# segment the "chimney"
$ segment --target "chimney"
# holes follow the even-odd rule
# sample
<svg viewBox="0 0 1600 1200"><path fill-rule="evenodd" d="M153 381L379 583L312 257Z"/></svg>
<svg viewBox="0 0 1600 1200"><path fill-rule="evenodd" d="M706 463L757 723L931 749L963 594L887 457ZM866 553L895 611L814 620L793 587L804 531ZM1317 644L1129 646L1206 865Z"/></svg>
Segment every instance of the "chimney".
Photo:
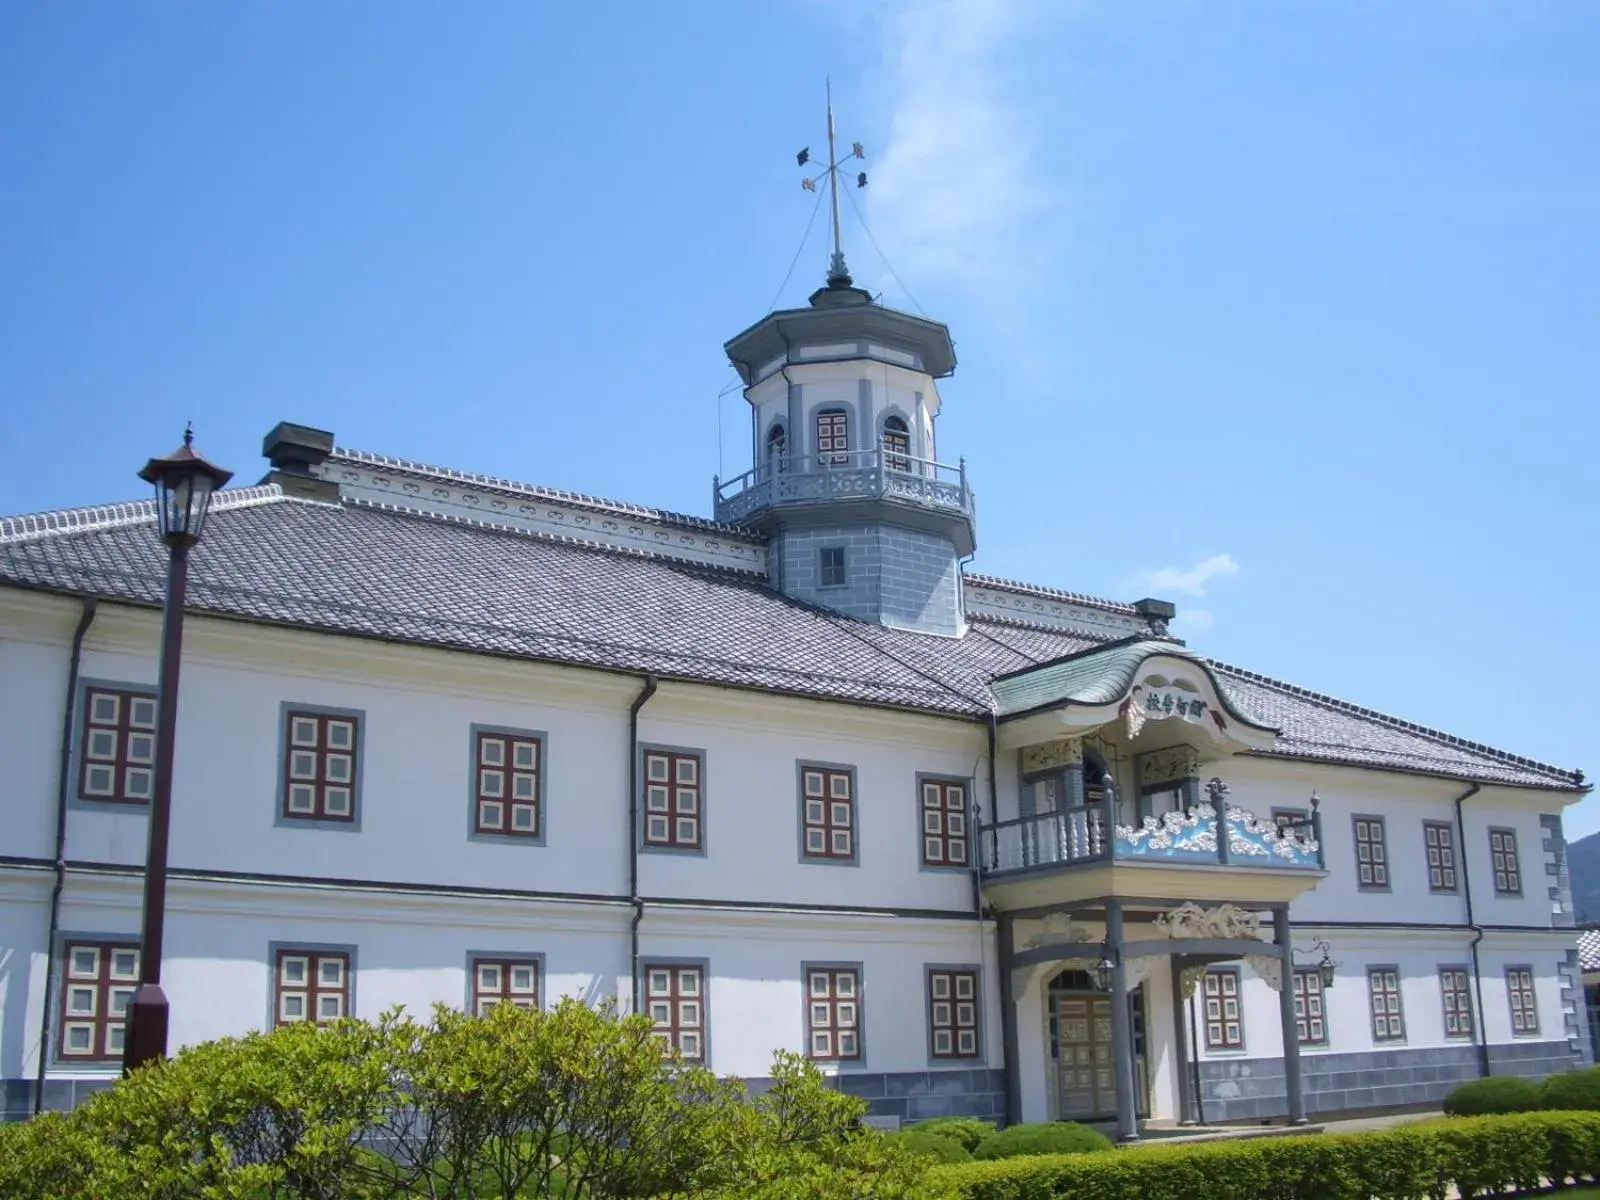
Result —
<svg viewBox="0 0 1600 1200"><path fill-rule="evenodd" d="M1176 607L1172 602L1151 598L1144 598L1134 602L1132 607L1146 620L1153 635L1164 636L1168 633L1168 624L1176 616Z"/></svg>
<svg viewBox="0 0 1600 1200"><path fill-rule="evenodd" d="M333 503L339 503L340 491L337 483L319 476L315 471L334 449L334 436L331 432L289 422L280 422L263 439L262 452L272 467L260 482L278 484L286 494L304 499Z"/></svg>

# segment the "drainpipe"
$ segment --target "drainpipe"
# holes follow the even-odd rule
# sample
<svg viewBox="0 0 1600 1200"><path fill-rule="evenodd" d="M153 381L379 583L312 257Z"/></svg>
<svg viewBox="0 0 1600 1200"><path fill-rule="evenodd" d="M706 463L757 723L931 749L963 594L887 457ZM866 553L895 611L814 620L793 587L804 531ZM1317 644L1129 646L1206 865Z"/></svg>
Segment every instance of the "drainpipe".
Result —
<svg viewBox="0 0 1600 1200"><path fill-rule="evenodd" d="M1454 799L1458 849L1458 867L1460 871L1465 899L1465 913L1468 926L1474 934L1470 947L1477 1012L1475 1026L1480 1076L1487 1076L1491 1073L1485 1024L1481 966L1479 948L1485 931L1475 922L1463 812L1463 803L1481 791L1481 784L1473 783L1468 790Z"/></svg>
<svg viewBox="0 0 1600 1200"><path fill-rule="evenodd" d="M647 674L641 691L629 707L629 794L628 798L629 894L633 910L630 931L630 975L632 994L632 1012L639 1012L641 998L639 972L639 929L644 913L644 903L640 895L638 882L639 870L639 780L638 776L639 756L638 721L640 710L656 693L659 684L655 675Z"/></svg>
<svg viewBox="0 0 1600 1200"><path fill-rule="evenodd" d="M83 642L97 611L97 597L85 595L71 646L59 757L54 864L55 878L50 901L46 944L43 998L33 1104L33 1111L36 1116L42 1111L46 1069L51 1041L52 984L55 966L55 946L59 929L60 910L66 875L66 847L68 800L70 791L71 749Z"/></svg>
<svg viewBox="0 0 1600 1200"><path fill-rule="evenodd" d="M996 765L997 761L997 719L992 711L988 714L986 727L987 737L988 785L989 799L989 822L992 827L998 823L997 789ZM982 840L980 827L978 839L974 839L974 872L973 877L975 906L981 917L982 905L981 898ZM995 851L996 857L998 849L996 844Z"/></svg>

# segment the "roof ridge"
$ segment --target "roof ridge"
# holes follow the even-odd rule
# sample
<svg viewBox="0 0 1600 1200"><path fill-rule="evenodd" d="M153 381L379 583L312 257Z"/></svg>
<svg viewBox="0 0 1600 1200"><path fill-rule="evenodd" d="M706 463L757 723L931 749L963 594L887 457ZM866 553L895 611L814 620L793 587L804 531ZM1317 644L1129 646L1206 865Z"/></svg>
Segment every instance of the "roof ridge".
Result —
<svg viewBox="0 0 1600 1200"><path fill-rule="evenodd" d="M441 521L498 533L505 533L528 539L647 560L671 562L711 574L730 575L742 581L762 581L766 576L760 571L657 551L617 545L612 543L542 530L531 530L515 525L485 520L460 514L442 513L433 510L356 497L347 497L341 502L346 506L373 509L434 521Z"/></svg>
<svg viewBox="0 0 1600 1200"><path fill-rule="evenodd" d="M1580 784L1580 772L1564 769L1552 764L1522 756L1369 708L1215 659L1205 658L1207 662L1221 671L1313 701L1350 714L1376 721L1389 727L1431 738L1450 746L1471 751L1511 765L1545 772L1574 784Z"/></svg>
<svg viewBox="0 0 1600 1200"><path fill-rule="evenodd" d="M153 521L157 517L155 500L137 500L94 506L56 510L0 518L0 544L11 544L52 536L116 528ZM209 512L214 512L246 507L286 498L281 487L274 483L219 491L213 496Z"/></svg>
<svg viewBox="0 0 1600 1200"><path fill-rule="evenodd" d="M969 623L985 623L1009 628L1076 637L1104 642L1114 641L1130 635L1124 634L1115 635L1105 631L1075 626L1070 627L1033 620L1024 617L985 612L970 612L965 615Z"/></svg>
<svg viewBox="0 0 1600 1200"><path fill-rule="evenodd" d="M963 577L967 582L982 587L991 587L1096 607L1126 615L1137 615L1137 610L1130 604L1082 593L1047 587L980 573L964 573Z"/></svg>
<svg viewBox="0 0 1600 1200"><path fill-rule="evenodd" d="M554 488L545 487L478 473L468 472L365 451L339 447L330 452L329 461L344 461L439 478L522 496L573 504L606 513L653 520L666 524L758 541L760 536L748 528L687 514Z"/></svg>

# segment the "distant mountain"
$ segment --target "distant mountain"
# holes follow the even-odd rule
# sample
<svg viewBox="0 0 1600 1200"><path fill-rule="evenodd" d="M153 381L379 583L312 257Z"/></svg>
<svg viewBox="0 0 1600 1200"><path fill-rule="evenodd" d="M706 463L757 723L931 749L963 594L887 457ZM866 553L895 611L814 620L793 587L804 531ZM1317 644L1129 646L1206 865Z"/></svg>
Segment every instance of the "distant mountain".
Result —
<svg viewBox="0 0 1600 1200"><path fill-rule="evenodd" d="M1594 833L1571 843L1567 848L1567 862L1575 914L1579 924L1600 922L1600 833Z"/></svg>

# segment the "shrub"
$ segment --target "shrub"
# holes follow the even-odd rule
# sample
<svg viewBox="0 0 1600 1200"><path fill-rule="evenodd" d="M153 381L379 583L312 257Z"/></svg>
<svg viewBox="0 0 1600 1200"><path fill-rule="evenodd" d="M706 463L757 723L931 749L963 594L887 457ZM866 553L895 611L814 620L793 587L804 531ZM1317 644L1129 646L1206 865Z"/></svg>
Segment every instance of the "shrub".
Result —
<svg viewBox="0 0 1600 1200"><path fill-rule="evenodd" d="M954 1137L935 1131L925 1131L918 1127L912 1127L888 1136L891 1140L911 1154L940 1163L971 1162L972 1157L963 1144Z"/></svg>
<svg viewBox="0 0 1600 1200"><path fill-rule="evenodd" d="M1443 1103L1443 1111L1450 1116L1472 1116L1529 1112L1540 1109L1542 1098L1539 1086L1524 1078L1512 1076L1490 1076L1461 1084L1448 1094Z"/></svg>
<svg viewBox="0 0 1600 1200"><path fill-rule="evenodd" d="M970 1117L940 1117L918 1122L908 1128L914 1132L934 1134L957 1141L969 1154L985 1139L996 1132L996 1125L992 1122Z"/></svg>
<svg viewBox="0 0 1600 1200"><path fill-rule="evenodd" d="M0 1128L0 1196L8 1200L399 1200L432 1196L483 1200L713 1197L770 1200L906 1200L920 1190L933 1161L863 1125L866 1102L833 1089L815 1066L795 1055L775 1056L770 1090L752 1099L742 1086L687 1063L652 1037L651 1020L566 1000L546 1013L499 1005L481 1018L440 1007L426 1025L389 1013L376 1023L347 1020L322 1028L304 1023L194 1047L123 1079L73 1112ZM958 1151L950 1139L929 1138Z"/></svg>
<svg viewBox="0 0 1600 1200"><path fill-rule="evenodd" d="M1548 1110L1579 1110L1600 1111L1600 1068L1593 1067L1551 1076L1544 1080L1541 1090L1541 1107Z"/></svg>
<svg viewBox="0 0 1600 1200"><path fill-rule="evenodd" d="M1109 1154L1052 1155L939 1166L930 1170L928 1184L964 1200L1192 1200L1260 1200L1263 1196L1310 1200L1407 1200L1454 1191L1463 1198L1535 1187L1545 1180L1558 1184L1600 1175L1600 1114L1579 1112L1540 1113L1441 1120L1366 1134L1258 1138L1196 1145L1144 1145Z"/></svg>
<svg viewBox="0 0 1600 1200"><path fill-rule="evenodd" d="M1068 1154L1110 1150L1112 1142L1100 1133L1087 1127L1068 1122L1058 1123L1014 1125L987 1137L974 1150L973 1157L981 1161L1026 1156Z"/></svg>

